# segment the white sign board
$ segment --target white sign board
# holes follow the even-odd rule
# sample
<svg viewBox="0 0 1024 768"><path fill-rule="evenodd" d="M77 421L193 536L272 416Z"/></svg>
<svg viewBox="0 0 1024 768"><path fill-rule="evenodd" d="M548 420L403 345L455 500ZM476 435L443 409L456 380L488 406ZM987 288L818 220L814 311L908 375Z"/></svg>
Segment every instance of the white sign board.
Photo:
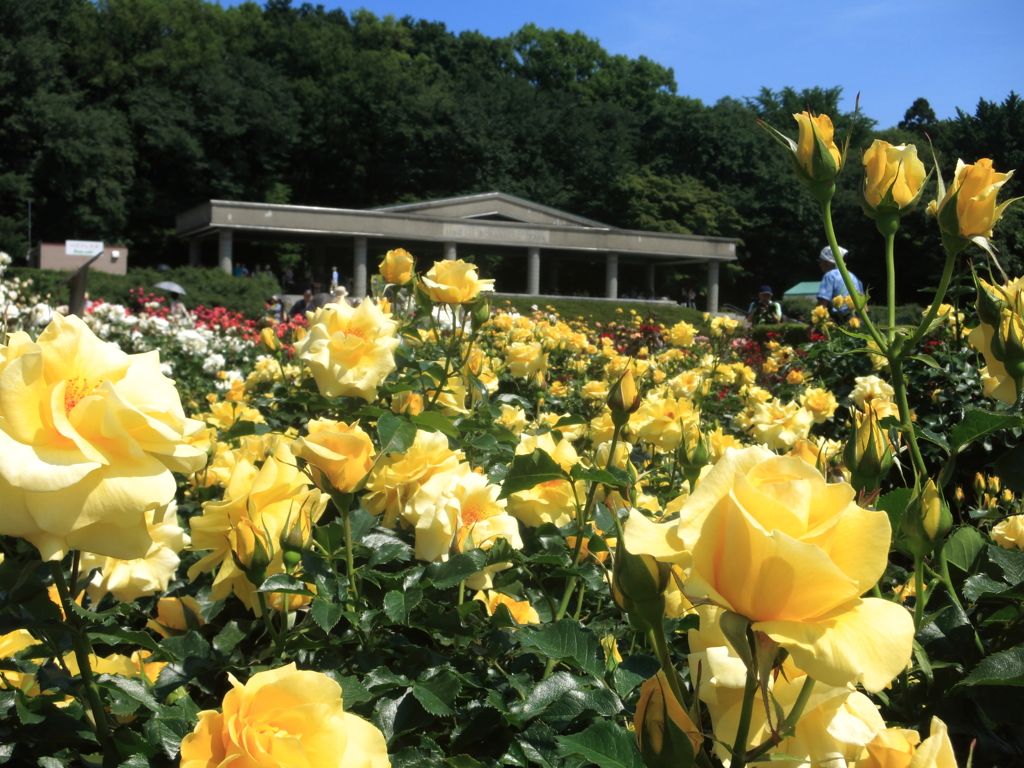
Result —
<svg viewBox="0 0 1024 768"><path fill-rule="evenodd" d="M90 241L66 240L65 245L65 253L69 256L95 256L102 253L104 249L104 242Z"/></svg>

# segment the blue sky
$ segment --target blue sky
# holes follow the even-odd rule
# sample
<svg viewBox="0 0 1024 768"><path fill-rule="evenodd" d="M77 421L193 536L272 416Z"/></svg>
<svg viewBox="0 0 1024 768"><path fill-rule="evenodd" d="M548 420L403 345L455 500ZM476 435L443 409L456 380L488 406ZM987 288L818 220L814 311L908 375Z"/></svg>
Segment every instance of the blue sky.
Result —
<svg viewBox="0 0 1024 768"><path fill-rule="evenodd" d="M972 114L979 98L1002 102L1011 90L1024 91L1024 0L898 0L876 1L744 0L517 0L502 2L482 0L365 0L348 3L335 0L310 0L330 8L340 7L349 12L362 6L380 16L391 14L444 22L450 31L477 30L491 37L504 36L530 22L542 27L582 31L612 53L647 57L674 70L679 93L713 103L723 96L754 96L763 85L772 88L842 85L845 97L844 108L852 108L854 96L860 90L862 111L884 127L894 126L917 97L927 97L939 118L954 116L957 106Z"/></svg>

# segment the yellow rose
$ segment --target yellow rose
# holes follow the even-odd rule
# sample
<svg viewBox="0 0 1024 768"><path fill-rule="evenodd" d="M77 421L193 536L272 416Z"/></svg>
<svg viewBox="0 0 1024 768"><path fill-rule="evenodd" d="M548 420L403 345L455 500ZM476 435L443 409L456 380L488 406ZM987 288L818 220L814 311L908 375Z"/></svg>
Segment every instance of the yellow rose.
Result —
<svg viewBox="0 0 1024 768"><path fill-rule="evenodd" d="M671 452L679 446L683 439L684 431L691 431L699 427L699 413L693 406L692 401L683 399L678 400L669 396L657 395L649 395L642 403L635 415L635 419L638 438L643 441L649 443L662 452Z"/></svg>
<svg viewBox="0 0 1024 768"><path fill-rule="evenodd" d="M547 370L548 356L542 349L542 345L538 342L517 342L512 344L506 349L505 356L506 362L509 367L511 375L517 378L527 378Z"/></svg>
<svg viewBox="0 0 1024 768"><path fill-rule="evenodd" d="M667 338L670 343L678 347L687 348L693 345L697 332L695 327L684 321L679 321L668 331Z"/></svg>
<svg viewBox="0 0 1024 768"><path fill-rule="evenodd" d="M863 189L864 202L870 214L886 209L903 215L912 210L922 189L927 173L923 164L919 159L915 145L902 145L894 146L885 141L876 139L863 155L865 178ZM883 204L883 200L890 194L893 203Z"/></svg>
<svg viewBox="0 0 1024 768"><path fill-rule="evenodd" d="M414 416L422 413L424 406L423 396L417 393L410 391L405 391L394 394L391 403L391 410L397 414L403 414Z"/></svg>
<svg viewBox="0 0 1024 768"><path fill-rule="evenodd" d="M273 327L266 327L261 330L259 335L260 345L264 352L271 354L281 349L281 343Z"/></svg>
<svg viewBox="0 0 1024 768"><path fill-rule="evenodd" d="M366 485L368 493L363 499L363 507L373 515L383 515L382 525L393 529L408 500L434 475L452 470L466 458L462 452L449 449L448 439L443 433L418 430L412 446L403 454L396 453L388 455L377 463Z"/></svg>
<svg viewBox="0 0 1024 768"><path fill-rule="evenodd" d="M894 391L891 385L876 376L855 377L855 386L849 397L861 408L866 408L866 404L875 401L891 402L894 396Z"/></svg>
<svg viewBox="0 0 1024 768"><path fill-rule="evenodd" d="M977 237L990 238L994 226L1013 199L996 206L996 199L1000 188L1011 178L1013 171L1006 173L995 172L991 160L983 157L973 165L967 165L958 159L954 178L941 201L931 201L927 212L937 216L942 231L947 234L968 239ZM955 207L949 206L955 199Z"/></svg>
<svg viewBox="0 0 1024 768"><path fill-rule="evenodd" d="M1024 550L1024 515L1013 515L995 525L990 533L991 539L1004 548Z"/></svg>
<svg viewBox="0 0 1024 768"><path fill-rule="evenodd" d="M258 555L257 539L271 557L265 575L284 572L283 551L276 545L287 525L294 524L298 508L308 509L310 521L317 521L326 507L328 496L311 487L307 476L299 471L288 444L281 439L272 453L258 470L249 460L240 459L233 469L222 500L203 503L203 515L190 519L192 540L190 549L196 551L213 550L189 568L188 577L193 580L201 573L219 569L211 590L213 600L225 599L232 592L259 616L261 611L256 598L255 586L235 560L236 555L248 569L252 555Z"/></svg>
<svg viewBox="0 0 1024 768"><path fill-rule="evenodd" d="M806 438L815 416L796 402L785 404L775 401L755 405L751 422L751 434L755 441L766 446L772 450L791 449L798 439Z"/></svg>
<svg viewBox="0 0 1024 768"><path fill-rule="evenodd" d="M859 683L872 692L883 689L909 662L914 631L912 619L905 609L884 599L861 598L877 581L886 568L891 532L887 514L855 505L853 488L847 483L827 484L822 475L799 459L776 456L757 446L737 451L728 450L683 505L678 522L658 526L636 512L630 514L625 533L633 550L692 568L684 586L687 597L708 600L751 619L753 630L764 632L786 649L798 668L831 687Z"/></svg>
<svg viewBox="0 0 1024 768"><path fill-rule="evenodd" d="M522 408L516 406L504 404L499 404L500 414L495 421L495 423L508 429L515 434L520 435L526 426L526 415Z"/></svg>
<svg viewBox="0 0 1024 768"><path fill-rule="evenodd" d="M831 119L826 114L815 116L807 111L792 115L799 125L799 134L795 151L795 163L807 181L828 181L835 177L842 166L841 152L834 141L834 129ZM817 144L818 139L824 144L828 154L818 157ZM828 162L831 157L831 166Z"/></svg>
<svg viewBox="0 0 1024 768"><path fill-rule="evenodd" d="M186 633L192 627L203 626L206 622L202 616L200 606L193 596L161 598L157 604L157 618L147 621L147 628L151 629L164 637L168 637Z"/></svg>
<svg viewBox="0 0 1024 768"><path fill-rule="evenodd" d="M494 279L480 279L475 265L459 260L436 261L432 268L421 278L423 287L431 301L450 305L467 303L475 300L482 291L494 291Z"/></svg>
<svg viewBox="0 0 1024 768"><path fill-rule="evenodd" d="M308 335L295 346L296 356L307 363L321 393L327 397L352 396L371 402L376 398L377 387L395 369L394 352L400 342L396 335L397 323L386 316L370 299L364 299L356 309L346 303L328 304L308 314L310 325Z"/></svg>
<svg viewBox="0 0 1024 768"><path fill-rule="evenodd" d="M957 764L946 726L939 718L933 717L930 726L930 735L921 743L918 731L898 728L892 728L879 731L866 746L859 760L853 764L853 768L957 768Z"/></svg>
<svg viewBox="0 0 1024 768"><path fill-rule="evenodd" d="M799 397L799 404L812 414L814 422L820 424L833 416L838 404L836 397L826 388L808 388Z"/></svg>
<svg viewBox="0 0 1024 768"><path fill-rule="evenodd" d="M36 546L44 560L60 559L70 549L81 549L120 559L144 558L152 543L143 513L171 502L177 489L172 470L190 475L204 466L207 454L187 442L204 429L202 423L185 418L174 383L161 373L158 352L129 355L97 338L79 318L56 316L34 343L26 333L16 331L0 349L0 493L4 509L0 521L0 534L25 538Z"/></svg>
<svg viewBox="0 0 1024 768"><path fill-rule="evenodd" d="M0 636L0 659L9 660L13 658L15 654L39 643L28 630L20 629ZM3 670L3 677L7 684L2 686L5 690L9 687L20 689L28 695L35 695L39 692L36 686L36 675L32 673L25 673L13 670Z"/></svg>
<svg viewBox="0 0 1024 768"><path fill-rule="evenodd" d="M308 422L308 437L296 439L291 446L293 455L306 461L315 468L314 479L323 473L332 487L342 493L352 493L369 472L373 465L374 446L369 436L354 421L351 425L326 419L315 419Z"/></svg>
<svg viewBox="0 0 1024 768"><path fill-rule="evenodd" d="M505 605L514 619L520 624L540 623L539 615L528 600L518 601L511 597L495 591L480 592L474 594L474 599L482 602L488 615L493 616L499 605Z"/></svg>
<svg viewBox="0 0 1024 768"><path fill-rule="evenodd" d="M176 575L180 560L178 554L189 544L189 538L177 524L177 505L173 502L157 511L149 510L144 513L152 543L144 558L124 560L83 552L81 558L81 569L83 574L97 568L86 590L95 605L109 591L120 602L130 602L142 597L165 591L171 579Z"/></svg>
<svg viewBox="0 0 1024 768"><path fill-rule="evenodd" d="M279 768L301 764L321 768L388 768L390 764L383 734L367 721L343 710L341 686L324 673L298 670L293 663L281 668L254 674L244 686L229 673L232 688L223 699L222 714L212 710L200 712L197 727L181 742L181 768L214 768L225 765Z"/></svg>
<svg viewBox="0 0 1024 768"><path fill-rule="evenodd" d="M1024 278L1018 278L1003 285L992 285L981 279L976 280L979 294L978 308L982 321L969 335L968 342L982 353L987 365L981 370L984 394L1010 404L1015 403L1017 398L1017 382L1011 371L1019 375L1022 370L1022 342L1024 338Z"/></svg>
<svg viewBox="0 0 1024 768"><path fill-rule="evenodd" d="M409 282L412 278L414 263L414 257L402 248L387 251L379 267L380 273L388 283L401 286Z"/></svg>
<svg viewBox="0 0 1024 768"><path fill-rule="evenodd" d="M537 527L545 523L552 523L560 527L572 521L575 510L574 486L566 480L558 479L538 484L530 489L512 494L508 499L508 513L530 527ZM567 472L580 460L570 441L563 439L556 445L551 432L540 435L524 435L516 449L516 455L528 455L539 449L547 453ZM576 494L581 493L582 483L576 485Z"/></svg>

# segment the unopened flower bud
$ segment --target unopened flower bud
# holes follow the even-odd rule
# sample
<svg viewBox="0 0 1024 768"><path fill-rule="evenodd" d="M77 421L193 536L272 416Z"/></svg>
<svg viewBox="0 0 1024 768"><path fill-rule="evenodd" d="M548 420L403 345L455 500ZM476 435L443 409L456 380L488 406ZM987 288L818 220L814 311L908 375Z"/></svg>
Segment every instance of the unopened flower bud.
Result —
<svg viewBox="0 0 1024 768"><path fill-rule="evenodd" d="M617 426L621 426L628 422L629 415L637 411L642 399L638 391L631 368L627 368L625 372L613 386L609 394L607 403L612 415L613 421Z"/></svg>
<svg viewBox="0 0 1024 768"><path fill-rule="evenodd" d="M629 552L624 542L618 541L613 572L613 585L617 594L616 601L620 608L628 612L633 623L646 629L657 625L663 620L665 613L665 602L664 593L671 577L671 570L669 564L660 562L650 555L639 555Z"/></svg>
<svg viewBox="0 0 1024 768"><path fill-rule="evenodd" d="M281 349L281 343L273 327L267 327L261 330L259 337L261 349L268 354L273 354Z"/></svg>
<svg viewBox="0 0 1024 768"><path fill-rule="evenodd" d="M235 563L253 585L260 586L266 578L266 570L273 556L272 549L267 539L266 533L260 529L248 518L243 518L231 530L228 535L233 559Z"/></svg>
<svg viewBox="0 0 1024 768"><path fill-rule="evenodd" d="M929 554L945 537L952 525L952 517L947 504L933 480L929 478L920 490L911 500L903 514L902 526L907 546L915 556L923 557Z"/></svg>
<svg viewBox="0 0 1024 768"><path fill-rule="evenodd" d="M893 461L889 438L879 425L877 415L872 408L865 413L854 412L854 428L848 440L844 453L844 462L851 475L851 484L859 491L873 491L877 489L890 470Z"/></svg>
<svg viewBox="0 0 1024 768"><path fill-rule="evenodd" d="M659 670L657 674L643 683L634 719L634 727L639 751L647 768L676 768L693 764L695 754L700 748L703 740L699 730L692 721L673 692L667 674L675 674L674 670Z"/></svg>

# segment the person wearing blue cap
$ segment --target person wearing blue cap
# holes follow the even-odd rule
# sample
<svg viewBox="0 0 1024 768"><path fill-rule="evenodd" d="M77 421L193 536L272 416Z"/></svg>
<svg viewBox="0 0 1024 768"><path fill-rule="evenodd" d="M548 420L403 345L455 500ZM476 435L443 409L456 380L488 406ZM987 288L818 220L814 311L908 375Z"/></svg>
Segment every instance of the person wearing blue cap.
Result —
<svg viewBox="0 0 1024 768"><path fill-rule="evenodd" d="M758 301L751 303L746 318L751 325L770 324L777 324L782 322L782 312L780 304L772 301L773 292L770 286L764 285L759 289Z"/></svg>
<svg viewBox="0 0 1024 768"><path fill-rule="evenodd" d="M819 254L819 263L823 276L816 298L818 304L827 308L832 319L838 324L844 324L852 315L852 309L844 305L837 308L834 304L834 299L838 297L848 297L850 293L836 264L834 255L830 246L825 246ZM860 294L864 293L863 283L850 271L850 276L855 287ZM840 253L845 259L850 251L840 246Z"/></svg>

